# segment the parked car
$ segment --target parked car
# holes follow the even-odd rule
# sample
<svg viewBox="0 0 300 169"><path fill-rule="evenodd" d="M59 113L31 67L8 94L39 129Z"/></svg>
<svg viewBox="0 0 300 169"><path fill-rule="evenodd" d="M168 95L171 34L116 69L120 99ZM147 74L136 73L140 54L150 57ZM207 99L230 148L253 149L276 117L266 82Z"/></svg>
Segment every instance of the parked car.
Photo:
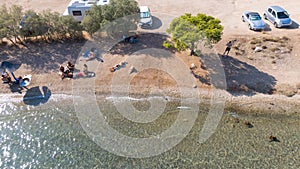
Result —
<svg viewBox="0 0 300 169"><path fill-rule="evenodd" d="M248 28L251 30L262 30L264 29L266 24L265 23L262 19L260 15L258 14L260 13L254 12L244 12L242 16L242 21L247 23L248 24Z"/></svg>
<svg viewBox="0 0 300 169"><path fill-rule="evenodd" d="M150 10L148 6L140 6L140 21L139 26L143 28L145 28L148 27L146 28L152 27L152 16Z"/></svg>
<svg viewBox="0 0 300 169"><path fill-rule="evenodd" d="M289 26L292 25L292 21L289 16L288 12L286 10L279 6L272 6L268 7L264 14L264 18L272 23L273 23L276 28Z"/></svg>

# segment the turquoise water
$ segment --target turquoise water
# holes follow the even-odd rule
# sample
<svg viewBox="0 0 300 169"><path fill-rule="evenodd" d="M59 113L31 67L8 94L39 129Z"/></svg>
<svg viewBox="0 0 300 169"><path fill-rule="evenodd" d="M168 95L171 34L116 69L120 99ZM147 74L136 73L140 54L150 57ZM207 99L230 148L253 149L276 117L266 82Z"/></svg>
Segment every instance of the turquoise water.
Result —
<svg viewBox="0 0 300 169"><path fill-rule="evenodd" d="M239 122L232 116L225 112L216 132L205 142L201 144L197 142L199 138L199 133L209 110L206 106L200 105L200 110L195 124L188 136L176 146L164 153L157 156L145 158L130 158L117 156L103 149L94 142L91 139L82 128L78 119L71 99L58 102L51 100L45 104L37 106L29 106L22 103L1 103L0 126L0 168L7 168L126 168L238 168L300 168L300 117L298 114L290 115L270 115L266 114L248 115L238 112L239 116ZM121 133L134 137L147 137L151 135L155 135L167 129L175 120L178 114L178 109L179 103L173 102L168 103L165 112L157 120L150 124L134 124L127 120L119 114L110 101L99 100L99 104L104 115L105 114L110 125ZM136 102L135 105L140 110L146 109L150 106L145 102ZM269 142L269 135L275 135L281 142ZM253 124L253 128L248 128L243 122L248 121Z"/></svg>

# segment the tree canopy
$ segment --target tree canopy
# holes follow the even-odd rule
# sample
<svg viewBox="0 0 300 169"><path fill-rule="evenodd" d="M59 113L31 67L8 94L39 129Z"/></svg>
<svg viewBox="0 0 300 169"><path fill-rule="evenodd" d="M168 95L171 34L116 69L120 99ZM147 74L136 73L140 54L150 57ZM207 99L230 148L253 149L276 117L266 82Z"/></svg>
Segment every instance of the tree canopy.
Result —
<svg viewBox="0 0 300 169"><path fill-rule="evenodd" d="M110 0L110 3L105 5L101 6L94 5L88 12L87 16L85 16L82 22L82 25L86 31L90 34L94 33L98 30L104 25L108 22L110 22L123 17L138 13L139 9L137 2L134 0Z"/></svg>
<svg viewBox="0 0 300 169"><path fill-rule="evenodd" d="M13 44L26 42L34 37L44 40L50 41L70 39L79 39L83 38L82 30L86 31L91 35L103 27L107 22L111 22L123 17L138 13L139 9L137 2L134 0L110 0L109 4L101 6L94 5L91 9L87 11L87 14L84 18L81 24L76 21L72 16L61 16L59 13L48 10L43 11L40 13L30 10L24 12L21 6L14 5L8 8L4 5L0 7L0 41L7 39L13 43Z"/></svg>
<svg viewBox="0 0 300 169"><path fill-rule="evenodd" d="M82 28L80 24L71 16L61 16L59 13L48 10L42 11L40 14L32 10L23 11L21 6L14 5L8 8L4 5L0 7L0 39L1 41L6 38L14 44L19 43L23 44L31 37L40 37L40 39L51 41L55 40L74 39L80 39L83 37L82 32Z"/></svg>
<svg viewBox="0 0 300 169"><path fill-rule="evenodd" d="M182 50L186 50L188 47L193 53L196 48L199 41L205 41L208 43L215 43L221 40L222 30L223 32L223 27L224 26L220 25L221 21L211 16L208 16L200 13L195 16L193 16L190 14L186 14L176 18L172 21L167 31L172 37L172 41L176 42L174 47L180 51Z"/></svg>

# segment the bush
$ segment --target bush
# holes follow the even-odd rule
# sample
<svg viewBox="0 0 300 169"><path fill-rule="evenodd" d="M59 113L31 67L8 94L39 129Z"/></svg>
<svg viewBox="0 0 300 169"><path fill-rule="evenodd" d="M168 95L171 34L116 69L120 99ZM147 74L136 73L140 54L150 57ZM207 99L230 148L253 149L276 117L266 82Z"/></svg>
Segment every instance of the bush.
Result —
<svg viewBox="0 0 300 169"><path fill-rule="evenodd" d="M163 44L164 47L168 49L175 49L175 47L173 43L169 41L164 41Z"/></svg>

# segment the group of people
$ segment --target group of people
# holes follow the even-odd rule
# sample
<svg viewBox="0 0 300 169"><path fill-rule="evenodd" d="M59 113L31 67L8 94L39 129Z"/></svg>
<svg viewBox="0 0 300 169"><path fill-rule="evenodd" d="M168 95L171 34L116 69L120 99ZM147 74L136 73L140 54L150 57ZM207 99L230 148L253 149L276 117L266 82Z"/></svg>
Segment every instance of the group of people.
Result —
<svg viewBox="0 0 300 169"><path fill-rule="evenodd" d="M85 65L84 63L82 72L78 71L75 72L75 65L70 62L69 63L68 61L67 66L60 65L60 69L59 67L60 73L58 74L60 74L62 79L66 78L70 78L87 77L91 77L95 76L95 73L88 71L88 67L86 63Z"/></svg>
<svg viewBox="0 0 300 169"><path fill-rule="evenodd" d="M62 79L67 78L73 78L75 69L75 65L70 62L69 63L68 61L67 66L60 65L59 70L60 70L60 74Z"/></svg>

